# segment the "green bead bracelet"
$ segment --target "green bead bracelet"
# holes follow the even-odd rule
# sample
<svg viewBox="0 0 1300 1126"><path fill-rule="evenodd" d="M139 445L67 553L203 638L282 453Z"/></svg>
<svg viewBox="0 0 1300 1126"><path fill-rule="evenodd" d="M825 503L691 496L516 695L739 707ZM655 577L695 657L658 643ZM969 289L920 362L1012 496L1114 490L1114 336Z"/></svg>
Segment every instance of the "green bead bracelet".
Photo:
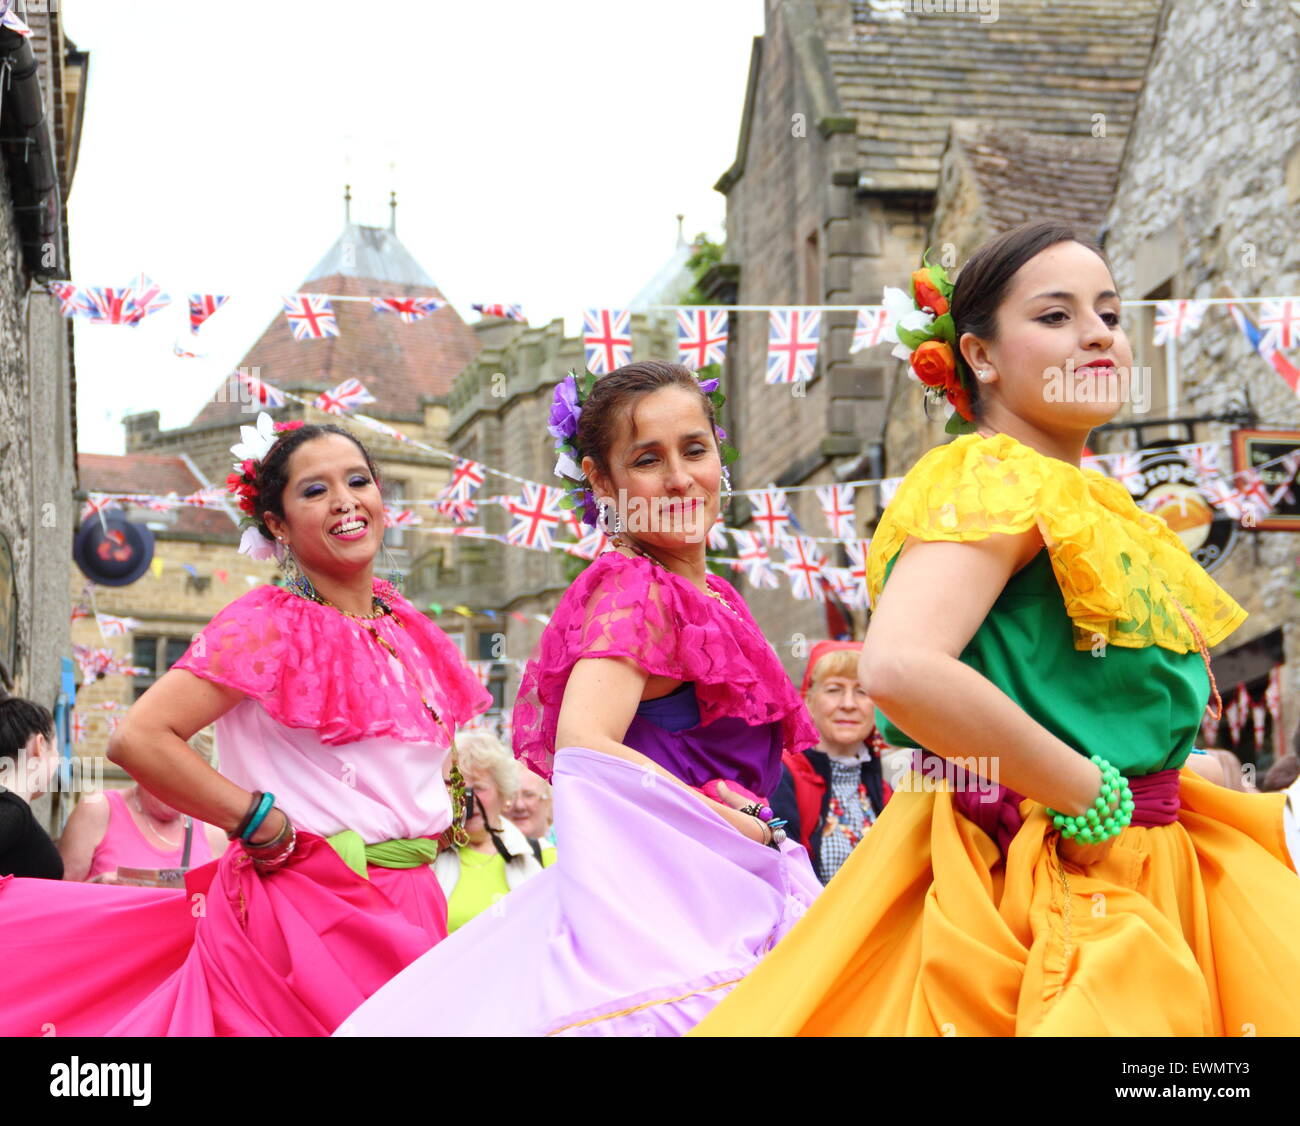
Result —
<svg viewBox="0 0 1300 1126"><path fill-rule="evenodd" d="M1135 806L1128 783L1116 767L1097 754L1089 758L1103 773L1098 797L1082 816L1067 816L1048 807L1047 813L1063 838L1077 840L1080 844L1089 845L1099 844L1117 835L1130 824Z"/></svg>

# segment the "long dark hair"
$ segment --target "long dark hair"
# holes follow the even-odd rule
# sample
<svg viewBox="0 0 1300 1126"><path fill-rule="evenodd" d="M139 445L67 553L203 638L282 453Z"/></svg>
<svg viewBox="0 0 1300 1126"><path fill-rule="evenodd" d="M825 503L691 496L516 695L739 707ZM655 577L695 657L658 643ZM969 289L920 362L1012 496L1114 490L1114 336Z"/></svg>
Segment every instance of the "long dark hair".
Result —
<svg viewBox="0 0 1300 1126"><path fill-rule="evenodd" d="M978 248L960 271L955 282L951 298L951 310L958 343L965 332L987 340L997 340L997 312L1017 271L1028 261L1047 248L1062 242L1073 241L1093 251L1109 266L1109 262L1101 248L1087 238L1081 237L1070 224L1052 219L1028 223L1001 234ZM976 417L980 417L979 382L973 378L970 385L972 410Z"/></svg>
<svg viewBox="0 0 1300 1126"><path fill-rule="evenodd" d="M265 514L269 512L284 520L283 493L289 481L288 466L293 452L307 442L333 433L347 438L357 446L364 458L369 471L377 486L381 485L378 470L368 450L355 435L335 424L306 424L293 430L283 431L258 467L256 478L257 495L254 508L259 530L269 541L275 539L265 523Z"/></svg>

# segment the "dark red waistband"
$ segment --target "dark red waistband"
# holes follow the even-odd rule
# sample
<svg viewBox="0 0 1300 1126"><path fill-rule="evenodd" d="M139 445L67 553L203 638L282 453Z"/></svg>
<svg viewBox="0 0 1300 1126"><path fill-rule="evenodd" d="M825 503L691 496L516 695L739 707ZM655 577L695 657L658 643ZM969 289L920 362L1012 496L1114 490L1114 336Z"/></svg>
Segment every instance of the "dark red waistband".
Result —
<svg viewBox="0 0 1300 1126"><path fill-rule="evenodd" d="M1023 796L999 784L993 790L983 779L976 785L965 785L966 772L951 762L946 762L944 776L954 783L954 805L961 814L976 824L995 840L1003 857L1023 822L1019 809ZM1135 806L1130 825L1140 827L1152 827L1170 824L1177 820L1179 808L1179 770L1168 769L1146 775L1127 778ZM941 757L924 749L914 756L914 767L919 770L924 761Z"/></svg>

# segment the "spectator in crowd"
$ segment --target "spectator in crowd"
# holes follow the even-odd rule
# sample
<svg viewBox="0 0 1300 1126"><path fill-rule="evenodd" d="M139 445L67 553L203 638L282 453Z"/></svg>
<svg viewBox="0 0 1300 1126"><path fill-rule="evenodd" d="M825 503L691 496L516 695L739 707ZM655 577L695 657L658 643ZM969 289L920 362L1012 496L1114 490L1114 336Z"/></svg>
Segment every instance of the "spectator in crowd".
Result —
<svg viewBox="0 0 1300 1126"><path fill-rule="evenodd" d="M517 788L516 763L511 753L494 735L475 731L457 736L456 749L466 788L466 830L470 844L440 851L433 867L447 900L447 925L449 934L555 862L556 849L527 836L503 816L503 810L514 802Z"/></svg>
<svg viewBox="0 0 1300 1126"><path fill-rule="evenodd" d="M1293 752L1277 759L1266 773L1259 787L1261 792L1283 792L1287 796L1283 812L1283 821L1287 844L1293 866L1300 872L1300 819L1297 815L1300 811L1300 758ZM1300 739L1300 728L1296 734Z"/></svg>
<svg viewBox="0 0 1300 1126"><path fill-rule="evenodd" d="M207 863L225 852L228 843L222 830L181 814L137 783L126 789L85 795L71 814L59 843L64 869L63 879L116 884L118 867L149 869L192 869Z"/></svg>
<svg viewBox="0 0 1300 1126"><path fill-rule="evenodd" d="M554 846L552 792L550 784L534 772L522 761L517 761L517 788L513 802L505 809L506 817L528 837Z"/></svg>
<svg viewBox="0 0 1300 1126"><path fill-rule="evenodd" d="M63 876L63 863L50 837L37 821L30 806L31 801L46 792L58 762L54 718L44 706L21 698L9 697L0 701L0 876L34 877L58 880Z"/></svg>
<svg viewBox="0 0 1300 1126"><path fill-rule="evenodd" d="M788 822L787 833L804 844L816 873L823 884L828 883L881 812L892 791L883 776L881 757L885 745L875 726L873 702L858 680L858 657L862 643L823 641L813 647L803 679L802 690L805 703L820 736L817 746L800 751L787 751L783 756L782 779L772 800L772 809Z"/></svg>

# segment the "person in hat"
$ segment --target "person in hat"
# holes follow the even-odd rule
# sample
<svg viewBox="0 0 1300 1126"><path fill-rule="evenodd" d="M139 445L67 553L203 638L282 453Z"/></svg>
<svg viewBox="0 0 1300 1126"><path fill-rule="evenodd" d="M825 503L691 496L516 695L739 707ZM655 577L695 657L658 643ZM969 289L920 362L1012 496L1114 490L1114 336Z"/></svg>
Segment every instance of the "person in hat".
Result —
<svg viewBox="0 0 1300 1126"><path fill-rule="evenodd" d="M811 650L800 690L820 737L815 747L783 753L782 779L771 801L777 816L786 821L786 833L804 844L814 869L823 884L828 883L883 810L892 792L882 770L882 754L887 746L876 728L873 703L857 676L861 642L820 641Z"/></svg>
<svg viewBox="0 0 1300 1126"><path fill-rule="evenodd" d="M696 1030L701 1035L1136 1036L1277 1036L1300 1032L1300 885L1286 853L1282 795L1243 793L1212 782L1187 765L1207 707L1222 710L1208 653L1247 617L1160 518L1140 509L1121 482L1079 464L1087 436L1121 410L1132 362L1116 285L1103 253L1062 222L1044 221L1011 230L974 251L953 285L939 266L925 266L912 277L913 296L887 290L904 356L928 395L951 404L953 440L928 451L910 471L882 513L866 561L872 613L858 672L884 718L880 731L892 745L917 748L918 766L804 918Z"/></svg>
<svg viewBox="0 0 1300 1126"><path fill-rule="evenodd" d="M134 704L108 746L108 754L164 805L222 829L231 843L219 860L189 872L185 891L72 882L0 880L0 961L5 975L0 1035L40 1035L52 1026L61 1035L323 1035L393 975L446 936L446 899L430 864L457 833L458 770L450 794L441 774L457 728L492 702L454 644L373 568L386 526L378 470L363 444L338 425L275 424L263 413L232 450L240 460L228 481L247 520L241 549L258 558L279 557L285 583L255 587L219 612L176 664ZM49 950L112 950L113 957L81 961L75 974L49 975ZM194 753L186 741L214 721L221 750L220 774Z"/></svg>
<svg viewBox="0 0 1300 1126"><path fill-rule="evenodd" d="M725 445L714 416L716 384L677 364L641 360L578 386L576 376L558 385L549 430L561 443L560 473L576 483L584 519L604 530L611 543L563 594L524 672L513 713L514 754L554 782L559 860L408 967L349 1016L340 1031L364 1035L679 1035L697 1022L781 937L822 890L801 847L784 836L766 800L779 782L782 751L815 743L816 731L779 659L734 588L706 567L707 534L723 504Z"/></svg>

